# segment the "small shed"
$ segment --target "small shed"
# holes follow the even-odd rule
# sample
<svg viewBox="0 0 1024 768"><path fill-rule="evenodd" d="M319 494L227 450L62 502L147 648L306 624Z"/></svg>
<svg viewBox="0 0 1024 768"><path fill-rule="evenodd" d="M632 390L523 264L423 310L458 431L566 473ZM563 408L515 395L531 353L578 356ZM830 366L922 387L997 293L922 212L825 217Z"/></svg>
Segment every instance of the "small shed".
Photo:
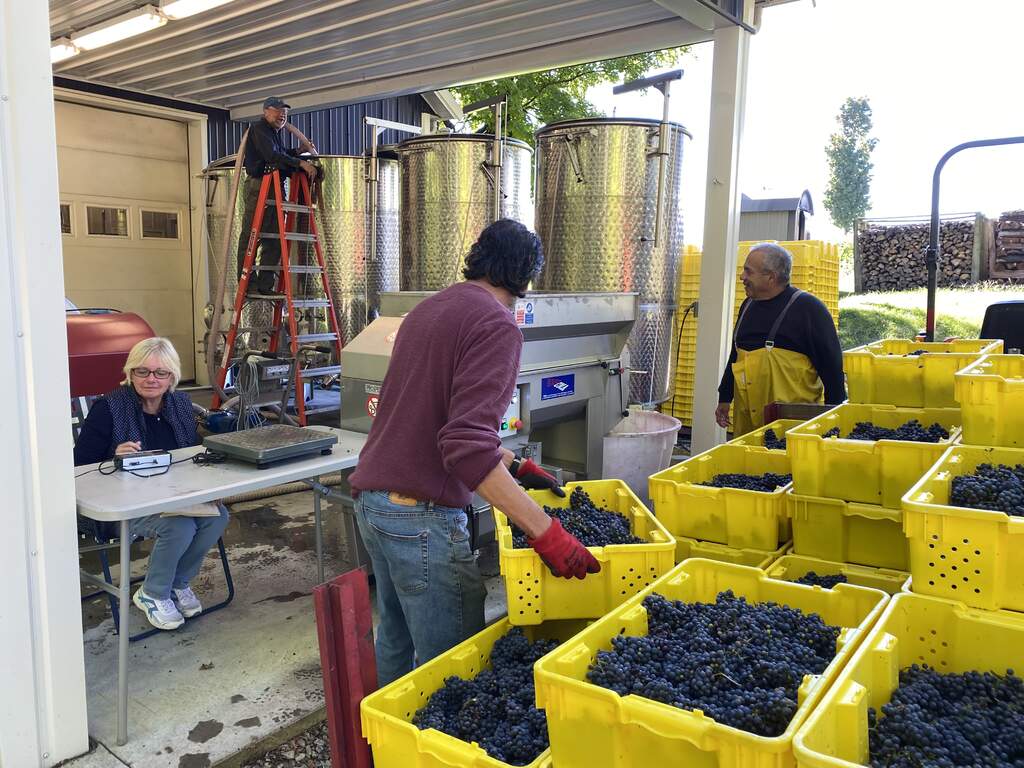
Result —
<svg viewBox="0 0 1024 768"><path fill-rule="evenodd" d="M743 193L741 200L740 241L762 241L769 240L786 241L810 239L809 219L813 214L813 205L809 190L804 190L799 196L790 197L754 199Z"/></svg>

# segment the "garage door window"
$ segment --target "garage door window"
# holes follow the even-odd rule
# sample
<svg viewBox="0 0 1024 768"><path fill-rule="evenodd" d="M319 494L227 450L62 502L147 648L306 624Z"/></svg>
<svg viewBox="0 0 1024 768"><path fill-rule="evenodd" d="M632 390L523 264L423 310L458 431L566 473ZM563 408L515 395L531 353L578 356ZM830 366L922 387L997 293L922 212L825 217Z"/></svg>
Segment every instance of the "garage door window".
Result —
<svg viewBox="0 0 1024 768"><path fill-rule="evenodd" d="M144 238L178 239L178 213L169 212L153 211L142 210L142 233Z"/></svg>
<svg viewBox="0 0 1024 768"><path fill-rule="evenodd" d="M71 209L70 204L64 203L60 203L60 224L62 234L72 234L72 228Z"/></svg>
<svg viewBox="0 0 1024 768"><path fill-rule="evenodd" d="M87 226L89 235L97 235L121 237L128 238L128 208L109 207L87 206Z"/></svg>

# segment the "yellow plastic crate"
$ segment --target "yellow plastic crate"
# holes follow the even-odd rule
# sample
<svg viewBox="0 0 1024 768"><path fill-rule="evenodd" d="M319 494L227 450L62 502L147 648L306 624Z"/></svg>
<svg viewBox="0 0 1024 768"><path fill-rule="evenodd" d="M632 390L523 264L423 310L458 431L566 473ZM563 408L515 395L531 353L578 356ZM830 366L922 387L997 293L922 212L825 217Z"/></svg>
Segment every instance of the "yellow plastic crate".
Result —
<svg viewBox="0 0 1024 768"><path fill-rule="evenodd" d="M579 485L589 494L594 504L622 515L629 520L632 533L646 541L642 544L615 545L588 548L602 566L600 573L587 575L584 580L555 577L532 548L514 549L511 529L507 517L498 509L494 510L496 537L498 542L500 571L504 578L509 619L515 625L532 625L555 619L592 619L601 616L673 568L676 543L672 535L621 480L580 481L565 486L566 498L559 498L549 491L527 491L538 504L562 508L569 507L569 493Z"/></svg>
<svg viewBox="0 0 1024 768"><path fill-rule="evenodd" d="M807 496L826 497L878 505L899 510L902 496L960 435L960 409L917 409L883 405L847 404L839 406L786 432L787 450L793 466L793 486L796 493ZM927 427L936 421L951 433L949 440L934 444L891 440L869 441L821 437L831 429L838 426L841 435L849 434L858 422L869 421L879 426L894 428L912 419L917 419Z"/></svg>
<svg viewBox="0 0 1024 768"><path fill-rule="evenodd" d="M676 537L676 564L692 558L698 558L758 568L764 568L787 553L790 548L789 540L775 551L766 551L750 549L737 549L721 544L682 537Z"/></svg>
<svg viewBox="0 0 1024 768"><path fill-rule="evenodd" d="M764 434L768 429L773 429L777 438L782 438L788 430L803 424L804 420L794 419L780 419L766 425L748 433L735 438L729 441L728 445L740 445L765 451L770 450L764 447Z"/></svg>
<svg viewBox="0 0 1024 768"><path fill-rule="evenodd" d="M982 358L955 374L955 385L956 397L961 406L963 422L963 442L973 445L1024 447L1024 355L991 355Z"/></svg>
<svg viewBox="0 0 1024 768"><path fill-rule="evenodd" d="M887 339L862 346L843 352L843 358L850 403L888 404L911 407L957 407L954 393L954 373L978 359L981 354L1002 352L1002 340L959 340L952 342L920 342L909 339ZM908 356L911 351L928 350L924 355Z"/></svg>
<svg viewBox="0 0 1024 768"><path fill-rule="evenodd" d="M990 610L1007 609L1024 612L1024 518L1010 516L1005 513L949 506L952 477L973 473L980 463L1024 465L1024 449L953 446L903 498L904 530L909 542L910 566L913 592L965 602L969 606Z"/></svg>
<svg viewBox="0 0 1024 768"><path fill-rule="evenodd" d="M771 493L758 492L733 488L718 488L699 485L722 473L761 474L765 473L790 474L789 456L783 452L749 448L745 446L724 444L656 473L649 478L649 495L658 518L672 535L719 543L738 549L773 550L791 537L785 497L788 484Z"/></svg>
<svg viewBox="0 0 1024 768"><path fill-rule="evenodd" d="M546 710L553 764L561 768L650 768L656 766L699 766L703 768L785 768L796 765L791 746L792 737L831 684L871 626L875 623L889 597L880 591L844 584L828 591L771 579L758 569L692 558L539 661L535 666L537 703ZM712 602L719 592L728 589L752 602L770 601L819 614L826 622L844 628L837 643L837 655L821 676L806 676L800 690L798 709L784 734L770 739L720 724L698 711L687 711L635 695L623 696L586 682L586 672L599 650L610 650L612 638L619 634L642 635L647 631L647 615L641 600L654 591L670 599L692 602Z"/></svg>
<svg viewBox="0 0 1024 768"><path fill-rule="evenodd" d="M375 768L504 768L507 764L491 757L478 745L466 742L434 729L421 730L411 722L415 713L426 704L432 694L441 688L448 677L457 676L467 679L474 677L489 666L489 657L494 644L513 627L507 619L502 619L441 655L416 668L408 674L364 698L360 706L362 732L371 746ZM585 621L556 621L522 629L531 641L543 638L565 641L587 626ZM528 768L550 768L550 751L546 749Z"/></svg>
<svg viewBox="0 0 1024 768"><path fill-rule="evenodd" d="M793 741L797 764L802 768L852 768L869 765L868 708L878 710L889 701L898 686L900 670L916 664L927 664L944 673L963 673L971 671L1004 673L1010 668L1020 671L1022 645L1024 641L1024 616L1010 613L973 610L959 603L905 593L892 597L881 617L819 704L799 729Z"/></svg>
<svg viewBox="0 0 1024 768"><path fill-rule="evenodd" d="M908 572L831 561L791 554L783 556L763 570L769 577L787 581L795 581L812 572L820 576L843 575L847 578L847 583L880 590L892 595L903 591L911 577Z"/></svg>
<svg viewBox="0 0 1024 768"><path fill-rule="evenodd" d="M909 569L908 544L903 532L903 515L902 510L829 498L805 496L790 492L787 497L793 531L794 553L832 561L905 571Z"/></svg>

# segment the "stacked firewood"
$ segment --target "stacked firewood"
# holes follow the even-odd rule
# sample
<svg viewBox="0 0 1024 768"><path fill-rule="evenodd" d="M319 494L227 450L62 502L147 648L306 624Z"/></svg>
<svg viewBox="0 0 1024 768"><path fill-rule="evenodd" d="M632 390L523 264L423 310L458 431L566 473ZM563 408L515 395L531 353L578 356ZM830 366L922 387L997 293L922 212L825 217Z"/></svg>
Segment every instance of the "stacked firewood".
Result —
<svg viewBox="0 0 1024 768"><path fill-rule="evenodd" d="M884 225L868 224L858 231L857 242L862 279L861 291L903 290L927 285L926 251L929 238L929 225L925 223ZM975 221L971 220L942 222L940 226L940 243L939 286L954 286L971 282L974 251Z"/></svg>
<svg viewBox="0 0 1024 768"><path fill-rule="evenodd" d="M1000 274L997 276L1017 276L1024 277L1024 209L1003 213L995 224L995 259L993 277L996 270L1007 275Z"/></svg>

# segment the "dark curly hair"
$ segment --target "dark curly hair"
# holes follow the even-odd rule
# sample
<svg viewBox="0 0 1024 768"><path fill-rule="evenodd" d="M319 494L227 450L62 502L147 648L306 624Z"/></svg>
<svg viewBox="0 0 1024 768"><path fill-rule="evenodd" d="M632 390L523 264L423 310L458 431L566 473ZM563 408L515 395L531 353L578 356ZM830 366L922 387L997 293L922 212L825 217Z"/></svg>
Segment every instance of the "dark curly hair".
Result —
<svg viewBox="0 0 1024 768"><path fill-rule="evenodd" d="M497 287L503 288L520 298L524 296L530 283L540 272L545 261L540 239L521 223L510 219L500 219L484 229L466 257L463 275L466 280L484 279Z"/></svg>

